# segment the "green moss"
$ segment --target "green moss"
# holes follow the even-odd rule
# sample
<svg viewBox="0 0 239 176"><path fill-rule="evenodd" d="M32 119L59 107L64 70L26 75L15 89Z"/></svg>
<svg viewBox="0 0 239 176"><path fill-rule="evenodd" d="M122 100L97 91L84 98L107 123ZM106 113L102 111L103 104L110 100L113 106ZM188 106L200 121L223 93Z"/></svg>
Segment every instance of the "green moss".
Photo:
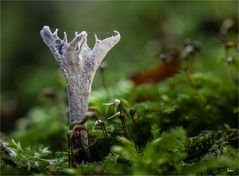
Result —
<svg viewBox="0 0 239 176"><path fill-rule="evenodd" d="M46 99L41 99L43 105L32 109L26 118L20 119L10 138L19 141L27 147L22 147L21 144L10 140L8 146L20 154L18 161L20 161L19 169L9 172L9 166L1 162L3 173L35 173L67 174L72 175L81 174L85 175L100 174L129 174L138 175L152 174L156 175L167 174L188 174L192 175L203 174L220 174L233 175L238 174L238 129L236 129L237 115L237 101L236 97L237 91L234 83L224 85L224 80L219 79L212 73L208 74L199 72L195 72L191 76L193 87L188 84L185 75L181 73L159 84L134 87L126 82L111 90L113 97L122 99L121 100L125 116L128 138L123 137L123 130L119 119L107 120L108 117L115 113L115 108L102 105L107 102L106 94L101 94L102 90L93 92L90 104L94 106L98 109L97 116L105 122L106 129L109 136L109 140L105 139L100 128L93 128L95 120L89 120L88 126L92 163L83 163L74 168L68 168L66 148L67 141L66 137L67 129L67 123L66 106L61 99L57 104ZM129 114L129 108L135 108L137 113L135 117L136 127ZM48 146L51 148L39 148L39 146Z"/></svg>

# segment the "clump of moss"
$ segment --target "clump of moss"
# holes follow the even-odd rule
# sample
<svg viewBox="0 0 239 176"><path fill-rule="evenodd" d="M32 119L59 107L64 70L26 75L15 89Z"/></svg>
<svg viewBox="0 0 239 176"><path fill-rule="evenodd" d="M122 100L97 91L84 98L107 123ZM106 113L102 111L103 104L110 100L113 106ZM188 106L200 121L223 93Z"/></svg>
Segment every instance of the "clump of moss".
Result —
<svg viewBox="0 0 239 176"><path fill-rule="evenodd" d="M110 100L104 90L93 91L90 101L90 106L96 113L96 117L88 120L89 144L91 155L91 162L81 164L74 168L68 168L67 141L67 107L63 98L59 98L58 101L41 98L40 105L32 109L25 118L18 120L16 129L4 140L8 141L6 145L18 154L18 158L12 159L13 167L1 161L2 174L31 174L35 173L50 174L66 174L71 175L82 174L86 175L99 174L150 174L161 175L165 174L216 175L238 175L238 134L237 119L238 113L237 94L238 84L235 84L235 74L231 80L229 74L224 75L220 72L228 73L230 68L225 66L226 62L215 62L207 73L196 68L190 74L191 84L189 84L182 67L178 74L158 84L133 87L129 82L120 82L118 86L109 89L111 97L119 99L121 103L121 109L103 105ZM124 114L125 127L128 135L124 135L124 129L119 118L107 119L118 111ZM108 137L108 140L103 134L101 128L94 127L97 119L103 120ZM132 109L136 110L133 119L130 113ZM21 142L17 143L10 140L11 139ZM202 64L202 60L195 61ZM58 96L62 95L63 89Z"/></svg>

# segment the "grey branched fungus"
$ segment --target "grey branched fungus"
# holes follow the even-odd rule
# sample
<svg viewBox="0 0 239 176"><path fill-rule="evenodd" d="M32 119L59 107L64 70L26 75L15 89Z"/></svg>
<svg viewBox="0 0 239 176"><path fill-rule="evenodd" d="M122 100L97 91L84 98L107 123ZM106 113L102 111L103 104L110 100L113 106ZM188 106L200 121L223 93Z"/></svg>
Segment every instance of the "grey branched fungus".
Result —
<svg viewBox="0 0 239 176"><path fill-rule="evenodd" d="M81 160L89 160L88 137L86 126L86 120L84 120L88 107L88 101L91 91L91 87L94 76L96 72L102 61L108 52L119 42L120 38L120 33L114 30L115 35L107 38L103 40L99 40L95 33L95 45L92 49L88 47L87 42L87 33L84 31L80 33L75 33L74 39L69 43L67 39L67 35L64 31L64 36L63 40L58 37L58 28L53 33L48 26L44 26L40 33L41 36L44 42L49 48L54 57L58 63L61 69L64 74L67 85L67 92L70 115L70 122L71 128L70 135L70 145L73 149L78 151L81 155L80 154L73 156L73 162L78 162Z"/></svg>

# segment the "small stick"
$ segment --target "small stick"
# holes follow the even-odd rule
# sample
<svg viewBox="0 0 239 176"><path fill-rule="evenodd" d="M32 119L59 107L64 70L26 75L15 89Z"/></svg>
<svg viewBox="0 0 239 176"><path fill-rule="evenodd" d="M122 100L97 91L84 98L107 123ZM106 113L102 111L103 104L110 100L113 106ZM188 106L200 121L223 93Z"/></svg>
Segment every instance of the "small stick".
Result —
<svg viewBox="0 0 239 176"><path fill-rule="evenodd" d="M120 113L119 119L120 118L123 130L124 134L124 135L127 139L128 137L126 126L125 120L124 113Z"/></svg>
<svg viewBox="0 0 239 176"><path fill-rule="evenodd" d="M95 123L94 127L93 128L94 130L95 126L99 126L101 129L105 139L108 141L109 141L109 139L105 126L104 122L102 120L98 119Z"/></svg>
<svg viewBox="0 0 239 176"><path fill-rule="evenodd" d="M101 129L105 139L108 141L109 141L109 136L108 138L107 132L104 126L102 126Z"/></svg>
<svg viewBox="0 0 239 176"><path fill-rule="evenodd" d="M135 118L136 112L136 110L132 108L131 110L130 108L130 114L133 124L137 130L140 136L143 137L143 134L141 130L136 122L134 116Z"/></svg>
<svg viewBox="0 0 239 176"><path fill-rule="evenodd" d="M116 117L118 117L120 119L123 131L125 137L128 138L127 135L128 137L127 133L125 121L124 114L123 112L118 112L116 113L112 116L107 119L110 120Z"/></svg>
<svg viewBox="0 0 239 176"><path fill-rule="evenodd" d="M190 74L190 72L187 66L186 68L185 66L184 71L185 72L189 85L193 88L194 88Z"/></svg>

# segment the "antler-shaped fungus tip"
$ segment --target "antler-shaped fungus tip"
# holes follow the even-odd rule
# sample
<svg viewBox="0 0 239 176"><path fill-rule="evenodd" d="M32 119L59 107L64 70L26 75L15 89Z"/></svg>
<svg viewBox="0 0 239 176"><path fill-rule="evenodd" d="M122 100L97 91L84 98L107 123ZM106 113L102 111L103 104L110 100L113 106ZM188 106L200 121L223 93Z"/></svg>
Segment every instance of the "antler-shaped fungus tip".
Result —
<svg viewBox="0 0 239 176"><path fill-rule="evenodd" d="M96 40L99 41L97 45L95 45L93 49L90 49L87 44L87 34L84 30L80 34L76 33L74 39L69 43L67 43L67 35L65 31L63 41L57 36L58 28L53 33L48 26L44 26L40 33L42 38L44 42L49 48L51 52L59 64L61 69L63 72L67 83L68 101L70 113L70 123L72 126L75 122L82 123L81 125L85 127L86 123L85 117L87 112L88 106L88 101L91 91L91 85L93 81L95 73L103 59L109 51L114 46L119 42L120 38L120 34L118 31L114 31L116 35L107 38L103 40L99 40L95 34ZM88 149L88 141L87 132L87 130L80 131L80 145L75 147L83 148L84 152L89 154ZM78 138L73 140L79 140ZM82 52L82 54L78 53ZM78 141L75 143L79 143Z"/></svg>

